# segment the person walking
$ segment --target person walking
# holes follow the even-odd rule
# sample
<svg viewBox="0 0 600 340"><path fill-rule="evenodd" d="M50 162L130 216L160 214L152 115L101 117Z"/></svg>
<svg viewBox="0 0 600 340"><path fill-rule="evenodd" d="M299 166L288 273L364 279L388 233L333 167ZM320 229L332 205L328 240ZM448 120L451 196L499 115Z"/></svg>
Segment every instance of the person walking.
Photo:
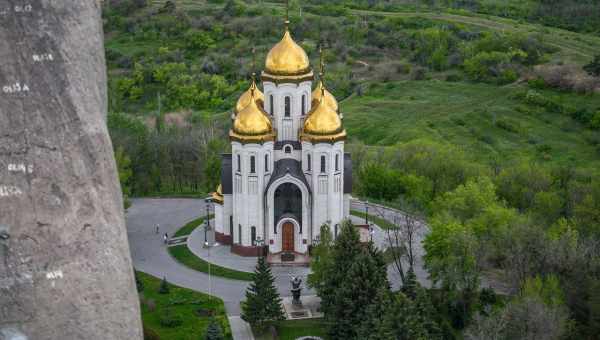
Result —
<svg viewBox="0 0 600 340"><path fill-rule="evenodd" d="M155 233L158 234L159 234L159 226L158 222L155 226Z"/></svg>
<svg viewBox="0 0 600 340"><path fill-rule="evenodd" d="M164 244L168 244L168 235L166 232L163 236L164 242Z"/></svg>

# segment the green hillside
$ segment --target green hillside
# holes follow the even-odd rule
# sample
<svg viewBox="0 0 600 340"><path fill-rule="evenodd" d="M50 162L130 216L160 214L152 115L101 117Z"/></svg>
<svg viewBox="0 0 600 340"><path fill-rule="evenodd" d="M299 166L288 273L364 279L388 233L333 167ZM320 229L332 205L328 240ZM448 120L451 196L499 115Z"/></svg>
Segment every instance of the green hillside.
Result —
<svg viewBox="0 0 600 340"><path fill-rule="evenodd" d="M508 161L522 159L582 167L590 169L600 169L600 133L589 129L563 113L551 112L528 103L525 98L528 91L535 91L568 105L581 106L592 109L600 108L600 96L589 96L549 91L529 90L524 86L497 86L484 84L432 80L428 81L403 81L371 86L363 96L355 96L341 103L349 135L369 145L391 145L424 138L458 146L474 159L487 163L494 161Z"/></svg>

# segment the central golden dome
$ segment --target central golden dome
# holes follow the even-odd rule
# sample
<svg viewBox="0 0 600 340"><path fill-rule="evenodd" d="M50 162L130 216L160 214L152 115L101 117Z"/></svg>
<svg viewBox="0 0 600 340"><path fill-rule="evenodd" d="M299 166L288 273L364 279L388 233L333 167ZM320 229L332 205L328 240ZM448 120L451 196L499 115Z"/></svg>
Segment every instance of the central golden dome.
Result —
<svg viewBox="0 0 600 340"><path fill-rule="evenodd" d="M260 142L274 139L274 134L271 122L267 115L262 108L259 107L256 101L256 96L252 90L251 93L251 97L248 105L240 111L238 113L233 123L233 127L230 133L230 137L235 140L253 142Z"/></svg>
<svg viewBox="0 0 600 340"><path fill-rule="evenodd" d="M256 85L255 81L253 80L251 85L249 89L244 92L237 101L235 109L235 113L239 112L249 105L252 97L252 92L254 91L255 100L260 106L264 106L264 94L260 91Z"/></svg>
<svg viewBox="0 0 600 340"><path fill-rule="evenodd" d="M283 75L290 76L304 74L310 72L310 64L309 59L304 49L297 44L292 38L287 27L285 33L281 41L274 46L269 52L267 56L265 65L267 73L275 75Z"/></svg>

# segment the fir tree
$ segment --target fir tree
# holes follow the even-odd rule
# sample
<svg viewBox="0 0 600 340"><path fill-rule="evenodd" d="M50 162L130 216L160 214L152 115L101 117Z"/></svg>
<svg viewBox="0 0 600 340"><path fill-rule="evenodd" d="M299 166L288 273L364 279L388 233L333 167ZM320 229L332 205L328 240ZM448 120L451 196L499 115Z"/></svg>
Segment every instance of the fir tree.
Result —
<svg viewBox="0 0 600 340"><path fill-rule="evenodd" d="M211 318L211 319L206 331L205 340L223 340L224 338L220 324L219 324L215 318Z"/></svg>
<svg viewBox="0 0 600 340"><path fill-rule="evenodd" d="M161 294L168 294L170 290L169 287L169 285L166 279L166 277L163 277L163 281L162 279L159 289L158 293L159 292Z"/></svg>
<svg viewBox="0 0 600 340"><path fill-rule="evenodd" d="M284 314L282 310L282 301L274 284L274 278L270 270L263 257L260 256L253 276L253 281L248 288L246 292L246 300L242 307L242 319L259 329L263 329L267 322L271 322L284 320Z"/></svg>
<svg viewBox="0 0 600 340"><path fill-rule="evenodd" d="M419 282L418 284L417 279L414 271L412 265L408 270L406 276L406 283L404 284L402 288L402 292L408 297L413 300L415 299L417 295L417 291L420 287Z"/></svg>
<svg viewBox="0 0 600 340"><path fill-rule="evenodd" d="M366 247L360 243L358 233L351 224L346 224L342 229L334 248L333 264L326 277L325 294L321 298L326 301L324 313L329 325L328 333L331 339L355 339L360 338L359 334L367 333L367 329L376 323L370 318L376 318L381 310L376 306L370 306L374 304L381 304L379 298L384 294L382 290L388 289L387 274L385 262L381 254L370 244Z"/></svg>

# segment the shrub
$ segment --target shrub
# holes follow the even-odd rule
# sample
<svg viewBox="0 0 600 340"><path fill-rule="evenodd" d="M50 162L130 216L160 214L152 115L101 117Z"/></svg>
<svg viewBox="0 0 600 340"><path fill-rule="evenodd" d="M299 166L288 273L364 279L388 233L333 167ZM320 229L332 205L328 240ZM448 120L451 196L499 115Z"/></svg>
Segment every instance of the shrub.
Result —
<svg viewBox="0 0 600 340"><path fill-rule="evenodd" d="M507 119L503 118L496 120L496 126L500 128L509 132L518 133L519 133L521 129L517 122L511 121Z"/></svg>
<svg viewBox="0 0 600 340"><path fill-rule="evenodd" d="M158 293L159 292L161 294L168 294L170 290L169 287L169 285L166 279L166 277L163 277L163 281L162 279L159 289Z"/></svg>
<svg viewBox="0 0 600 340"><path fill-rule="evenodd" d="M426 78L426 72L425 68L421 67L414 67L411 73L411 79L414 80L425 80Z"/></svg>
<svg viewBox="0 0 600 340"><path fill-rule="evenodd" d="M596 76L596 77L600 76L600 55L596 55L593 61L583 67L583 68L589 75Z"/></svg>
<svg viewBox="0 0 600 340"><path fill-rule="evenodd" d="M175 314L173 312L170 308L166 308L168 309L164 309L163 313L159 318L159 323L164 327L170 328L174 328L180 326L183 322L182 318Z"/></svg>

